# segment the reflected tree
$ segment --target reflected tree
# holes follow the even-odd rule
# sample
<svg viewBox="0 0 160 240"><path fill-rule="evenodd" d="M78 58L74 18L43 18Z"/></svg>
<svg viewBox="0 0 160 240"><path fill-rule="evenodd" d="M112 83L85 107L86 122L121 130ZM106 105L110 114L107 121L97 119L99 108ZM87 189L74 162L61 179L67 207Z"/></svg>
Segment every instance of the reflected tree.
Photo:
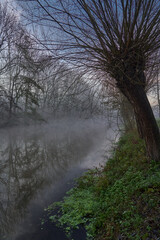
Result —
<svg viewBox="0 0 160 240"><path fill-rule="evenodd" d="M32 133L23 130L23 135L19 131L17 134L17 130L9 131L9 133L4 132L4 137L1 132L0 147L0 239L2 239L5 234L13 233L16 224L19 224L21 220L26 214L28 206L32 200L36 198L40 192L49 185L53 185L56 184L57 180L61 178L70 167L79 162L85 157L93 146L94 145L92 135L87 125L85 129L83 125L83 134L80 134L77 128L78 133L76 133L74 128L66 130L61 134L61 126L54 128L53 133L46 131L45 129L37 133L32 130ZM98 133L96 129L92 129L94 133L98 136Z"/></svg>

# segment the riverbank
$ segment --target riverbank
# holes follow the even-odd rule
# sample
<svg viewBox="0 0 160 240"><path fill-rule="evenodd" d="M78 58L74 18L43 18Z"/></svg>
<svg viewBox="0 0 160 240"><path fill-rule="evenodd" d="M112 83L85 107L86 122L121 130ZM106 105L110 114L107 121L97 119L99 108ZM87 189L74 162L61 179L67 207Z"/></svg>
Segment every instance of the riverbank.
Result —
<svg viewBox="0 0 160 240"><path fill-rule="evenodd" d="M67 233L69 235L71 229L77 228L82 224L84 225L87 231L88 239L105 240L128 239L139 240L160 239L160 229L159 225L160 219L160 164L151 161L149 162L146 156L144 143L138 136L136 132L132 132L124 135L119 141L115 147L112 156L103 168L91 170L77 180L77 184L75 188L71 189L68 193L63 202L61 202L51 205L48 209L51 221L58 221L59 225L64 226ZM55 216L52 216L52 212L54 208L58 208L60 213Z"/></svg>

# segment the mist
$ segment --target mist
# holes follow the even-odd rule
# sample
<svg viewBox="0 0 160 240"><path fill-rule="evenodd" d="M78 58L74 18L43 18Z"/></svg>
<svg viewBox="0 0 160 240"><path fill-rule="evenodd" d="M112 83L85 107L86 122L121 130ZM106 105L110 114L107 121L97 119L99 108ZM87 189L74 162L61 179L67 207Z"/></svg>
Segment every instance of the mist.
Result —
<svg viewBox="0 0 160 240"><path fill-rule="evenodd" d="M108 128L108 123L101 119L88 119L84 120L70 117L65 119L53 120L46 124L24 127L14 127L0 130L0 200L0 237L9 240L24 239L28 236L27 240L32 239L33 235L37 229L37 224L40 224L40 219L45 207L52 202L59 199L71 185L67 185L76 177L80 176L85 170L102 165L107 159L104 155L107 149L110 149L112 142L115 141L116 133L112 128ZM26 228L30 236L27 235Z"/></svg>

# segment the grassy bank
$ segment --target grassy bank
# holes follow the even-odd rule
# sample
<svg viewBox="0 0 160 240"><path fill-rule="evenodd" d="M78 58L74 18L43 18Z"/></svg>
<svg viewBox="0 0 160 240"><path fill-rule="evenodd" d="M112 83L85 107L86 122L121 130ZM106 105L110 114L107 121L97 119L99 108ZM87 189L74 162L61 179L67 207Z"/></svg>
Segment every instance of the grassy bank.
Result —
<svg viewBox="0 0 160 240"><path fill-rule="evenodd" d="M103 168L89 171L83 176L77 180L77 184L76 187L69 191L63 201L52 205L47 209L51 221L56 221L59 225L64 226L66 231L69 235L71 229L77 228L82 224L84 225L87 231L88 239L105 240L128 239L139 240L160 239L160 164L156 164L155 162L149 162L146 156L144 142L138 138L137 133L129 133L121 137L114 151L112 156ZM52 216L52 210L58 208L58 214Z"/></svg>

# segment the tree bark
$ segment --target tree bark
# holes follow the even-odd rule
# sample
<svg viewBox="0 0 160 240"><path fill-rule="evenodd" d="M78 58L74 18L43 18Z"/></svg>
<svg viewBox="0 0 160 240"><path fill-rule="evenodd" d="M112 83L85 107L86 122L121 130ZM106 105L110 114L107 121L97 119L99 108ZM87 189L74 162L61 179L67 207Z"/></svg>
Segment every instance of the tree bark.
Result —
<svg viewBox="0 0 160 240"><path fill-rule="evenodd" d="M123 122L125 132L127 132L131 130L135 129L136 125L135 116L133 109L130 103L126 97L125 98L124 94L121 94L120 99L120 115L122 120L122 124Z"/></svg>
<svg viewBox="0 0 160 240"><path fill-rule="evenodd" d="M160 132L156 121L151 107L145 92L144 85L140 84L127 83L127 85L124 80L124 82L118 85L117 83L117 85L121 91L127 98L131 104L134 110L137 126L137 127L140 137L144 139L146 144L146 149L150 160L160 161Z"/></svg>

